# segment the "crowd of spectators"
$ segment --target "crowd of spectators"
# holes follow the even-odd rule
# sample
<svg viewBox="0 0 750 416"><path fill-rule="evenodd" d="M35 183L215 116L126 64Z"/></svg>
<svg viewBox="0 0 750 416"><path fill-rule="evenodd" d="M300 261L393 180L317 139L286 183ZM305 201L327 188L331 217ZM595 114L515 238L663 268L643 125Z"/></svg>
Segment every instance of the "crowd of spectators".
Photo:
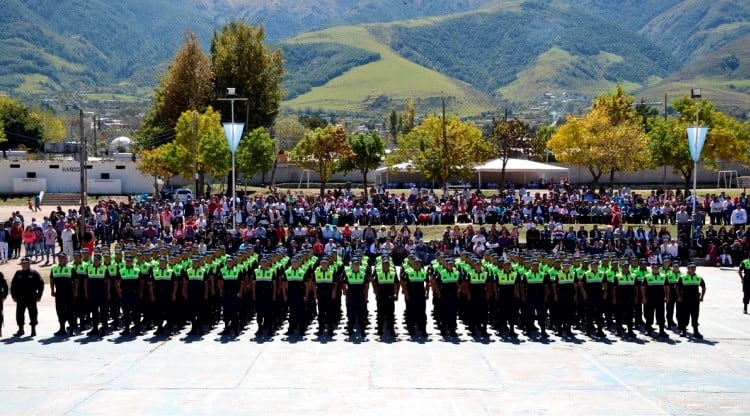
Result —
<svg viewBox="0 0 750 416"><path fill-rule="evenodd" d="M102 200L85 211L85 232L79 237L77 222L80 214L74 210L64 211L59 207L38 221L34 217L27 223L19 210L0 227L0 243L7 242L9 250L3 261L20 256L22 247L35 261L54 262L56 248L70 255L75 248L131 241L148 248L158 245L196 245L203 252L223 244L230 254L244 244L251 244L260 252L276 250L281 244L292 254L307 248L319 255L336 249L346 260L355 251L360 250L371 258L387 251L398 265L412 250L429 262L437 251L454 252L469 250L479 255L489 250L501 253L506 249L520 246L522 239L529 248L551 251L565 250L575 255L612 253L623 256L634 256L658 263L665 252L686 262L695 256L704 257L710 264L735 266L747 256L750 245L745 232L747 199L745 194L731 198L722 193L696 199L696 214L692 215L692 199L678 191L633 191L629 188L596 190L552 183L546 191L509 187L501 191L484 192L460 190L445 194L416 188L400 191L373 189L366 196L341 188L329 190L323 197L294 190L279 190L238 197L236 211L229 197L218 194L206 199L181 201L130 200L119 202ZM445 226L441 237L425 239L423 229L427 225Z"/></svg>

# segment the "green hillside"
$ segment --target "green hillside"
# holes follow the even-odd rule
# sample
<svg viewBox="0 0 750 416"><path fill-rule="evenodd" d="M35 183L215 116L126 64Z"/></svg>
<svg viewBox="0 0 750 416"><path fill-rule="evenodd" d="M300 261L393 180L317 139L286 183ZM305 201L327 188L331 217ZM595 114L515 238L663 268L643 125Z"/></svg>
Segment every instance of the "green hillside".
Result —
<svg viewBox="0 0 750 416"><path fill-rule="evenodd" d="M380 58L376 61L355 67L321 86L314 88L309 92L286 102L289 108L300 110L308 109L312 110L323 109L336 112L351 113L382 112L390 107L390 101L397 101L401 106L406 99L413 98L429 101L445 97L453 111L463 114L476 114L493 108L493 101L489 96L471 88L444 75L416 64L397 54L387 46L378 41L368 29L369 26L339 27L301 35L293 39L294 44L308 44L333 43L361 49L378 54ZM417 111L429 111L437 107L429 105Z"/></svg>

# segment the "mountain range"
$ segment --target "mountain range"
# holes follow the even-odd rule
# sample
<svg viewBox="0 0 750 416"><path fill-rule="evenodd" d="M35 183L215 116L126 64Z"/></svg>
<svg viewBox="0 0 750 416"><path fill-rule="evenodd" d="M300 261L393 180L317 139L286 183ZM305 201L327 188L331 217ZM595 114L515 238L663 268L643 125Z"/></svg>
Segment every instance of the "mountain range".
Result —
<svg viewBox="0 0 750 416"><path fill-rule="evenodd" d="M187 29L196 32L206 48L214 31L231 19L238 18L264 25L269 42L285 51L287 105L292 110L381 115L412 97L422 112L435 110L440 99L446 99L451 111L469 115L496 111L500 107L531 108L552 97L568 97L565 101L585 103L594 95L619 83L635 95L654 101L685 95L694 87L703 87L704 97L737 116L746 118L750 102L750 2L739 0L456 0L449 2L421 0L49 0L4 0L0 38L0 93L22 96L63 94L78 90L96 90L120 97L147 96L179 46Z"/></svg>

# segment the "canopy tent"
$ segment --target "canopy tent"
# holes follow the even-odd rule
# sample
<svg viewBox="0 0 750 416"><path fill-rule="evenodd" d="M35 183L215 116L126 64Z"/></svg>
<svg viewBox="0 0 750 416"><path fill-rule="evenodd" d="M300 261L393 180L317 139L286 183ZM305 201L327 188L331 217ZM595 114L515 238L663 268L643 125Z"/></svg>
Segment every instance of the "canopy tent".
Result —
<svg viewBox="0 0 750 416"><path fill-rule="evenodd" d="M510 180L516 183L528 184L529 180L536 181L542 180L549 181L555 178L568 176L569 168L522 159L508 159L505 171L506 180ZM417 183L425 181L423 175L409 161L389 167L380 167L375 172L377 182L387 184L391 181L406 183L413 182ZM482 188L483 177L493 188L502 186L496 182L500 180L500 175L502 171L502 159L494 159L474 168L478 185Z"/></svg>

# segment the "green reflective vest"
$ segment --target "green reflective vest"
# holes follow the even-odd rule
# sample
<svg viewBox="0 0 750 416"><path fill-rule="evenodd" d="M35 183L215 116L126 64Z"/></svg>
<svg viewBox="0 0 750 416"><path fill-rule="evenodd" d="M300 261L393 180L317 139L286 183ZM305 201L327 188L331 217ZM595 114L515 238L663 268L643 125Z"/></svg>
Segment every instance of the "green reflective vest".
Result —
<svg viewBox="0 0 750 416"><path fill-rule="evenodd" d="M174 271L168 267L165 269L159 268L155 268L153 271L153 277L155 281L167 281L172 280L172 278Z"/></svg>
<svg viewBox="0 0 750 416"><path fill-rule="evenodd" d="M605 281L606 280L606 276L603 272L599 271L596 272L590 271L584 273L584 275L586 279L586 283L601 283Z"/></svg>
<svg viewBox="0 0 750 416"><path fill-rule="evenodd" d="M316 283L333 283L334 272L329 266L325 271L320 268L316 269L314 275Z"/></svg>
<svg viewBox="0 0 750 416"><path fill-rule="evenodd" d="M544 281L545 274L539 271L535 272L530 271L526 274L526 278L527 284L542 284Z"/></svg>
<svg viewBox="0 0 750 416"><path fill-rule="evenodd" d="M300 282L304 280L305 272L306 271L302 268L299 268L295 269L287 269L285 272L285 276L286 274L287 281L293 282Z"/></svg>
<svg viewBox="0 0 750 416"><path fill-rule="evenodd" d="M408 277L409 283L422 283L426 280L427 276L426 271L423 269L418 270L412 269L410 269L406 272Z"/></svg>
<svg viewBox="0 0 750 416"><path fill-rule="evenodd" d="M650 273L645 276L645 280L648 286L663 286L665 283L665 276L659 273L658 274Z"/></svg>
<svg viewBox="0 0 750 416"><path fill-rule="evenodd" d="M264 269L260 268L255 271L255 275L256 281L263 281L270 282L273 280L274 272L272 269Z"/></svg>
<svg viewBox="0 0 750 416"><path fill-rule="evenodd" d="M636 275L631 272L626 274L624 273L620 273L616 276L618 284L618 285L625 286L633 286L637 283L636 279Z"/></svg>
<svg viewBox="0 0 750 416"><path fill-rule="evenodd" d="M348 269L344 272L346 273L347 280L349 284L363 284L365 281L365 273L364 271L360 269L360 270L356 272L352 269Z"/></svg>
<svg viewBox="0 0 750 416"><path fill-rule="evenodd" d="M488 274L486 271L481 271L479 272L473 271L469 273L470 283L473 284L484 284L487 282Z"/></svg>
<svg viewBox="0 0 750 416"><path fill-rule="evenodd" d="M84 262L80 263L82 264L74 264L72 265L76 273L77 274L82 275L86 275L88 271L88 264Z"/></svg>
<svg viewBox="0 0 750 416"><path fill-rule="evenodd" d="M671 271L667 273L666 274L667 280L669 284L673 285L678 283L679 280L682 275L680 272L675 272Z"/></svg>
<svg viewBox="0 0 750 416"><path fill-rule="evenodd" d="M98 268L92 265L87 268L87 272L86 273L90 279L104 279L106 276L107 271L107 267L102 265L101 264Z"/></svg>
<svg viewBox="0 0 750 416"><path fill-rule="evenodd" d="M221 275L224 280L230 280L235 281L239 279L240 271L238 267L234 267L230 268L224 266L221 270Z"/></svg>
<svg viewBox="0 0 750 416"><path fill-rule="evenodd" d="M685 274L681 276L682 284L685 286L697 286L701 284L703 280L702 278L695 274L691 275L689 274Z"/></svg>
<svg viewBox="0 0 750 416"><path fill-rule="evenodd" d="M458 282L460 276L458 270L455 269L451 271L445 269L440 272L441 281L444 283L454 283Z"/></svg>
<svg viewBox="0 0 750 416"><path fill-rule="evenodd" d="M191 267L187 269L187 274L188 280L193 281L203 281L205 278L206 270L203 266L197 269Z"/></svg>
<svg viewBox="0 0 750 416"><path fill-rule="evenodd" d="M130 268L124 267L119 270L119 273L122 280L137 280L139 277L140 270L136 267L132 267Z"/></svg>
<svg viewBox="0 0 750 416"><path fill-rule="evenodd" d="M517 274L515 271L507 272L503 271L499 271L497 275L497 283L501 285L515 285L517 278Z"/></svg>
<svg viewBox="0 0 750 416"><path fill-rule="evenodd" d="M375 274L376 278L379 283L390 283L394 282L396 278L395 271L391 269L387 272L386 272L381 269L377 269Z"/></svg>
<svg viewBox="0 0 750 416"><path fill-rule="evenodd" d="M572 271L568 271L567 273L563 271L561 271L557 273L557 283L560 284L572 284L575 282L576 276L574 272Z"/></svg>
<svg viewBox="0 0 750 416"><path fill-rule="evenodd" d="M69 279L72 277L73 269L71 266L66 264L65 266L56 265L52 267L51 272L52 278L58 278Z"/></svg>

